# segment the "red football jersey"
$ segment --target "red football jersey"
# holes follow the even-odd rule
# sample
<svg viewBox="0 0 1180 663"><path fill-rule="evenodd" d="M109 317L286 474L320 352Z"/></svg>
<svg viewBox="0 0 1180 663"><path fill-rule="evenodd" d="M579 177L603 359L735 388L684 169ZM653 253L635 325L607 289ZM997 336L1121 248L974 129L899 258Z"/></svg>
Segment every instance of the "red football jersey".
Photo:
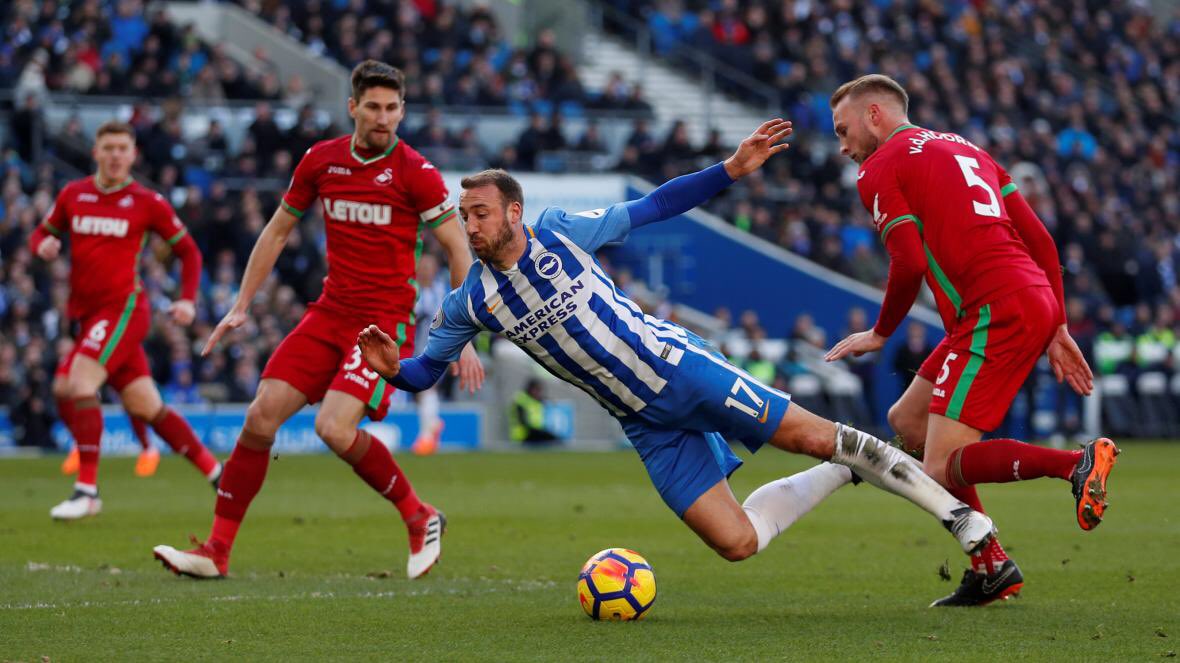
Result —
<svg viewBox="0 0 1180 663"><path fill-rule="evenodd" d="M441 175L424 157L395 136L395 142L384 153L365 159L354 149L351 135L316 143L300 160L282 204L285 209L300 218L318 196L321 202L326 225L328 270L323 291L316 303L349 315L380 313L411 316L416 296L416 263L422 247L422 226L435 227L456 214Z"/></svg>
<svg viewBox="0 0 1180 663"><path fill-rule="evenodd" d="M983 150L957 134L938 132L903 124L861 166L858 176L858 189L863 205L871 212L883 242L899 224L914 223L920 232L927 259L926 281L934 292L945 329L950 330L962 311L977 308L1001 296L1028 286L1050 286L1046 275L1034 261L1009 218L1002 199L1016 188L1008 174Z"/></svg>
<svg viewBox="0 0 1180 663"><path fill-rule="evenodd" d="M41 226L48 232L60 238L70 235L70 296L68 304L68 317L79 318L93 311L126 301L129 295L141 288L138 271L140 254L148 239L147 232L155 232L174 246L188 233L171 206L161 195L129 179L122 185L103 191L91 176L68 183L61 191Z"/></svg>

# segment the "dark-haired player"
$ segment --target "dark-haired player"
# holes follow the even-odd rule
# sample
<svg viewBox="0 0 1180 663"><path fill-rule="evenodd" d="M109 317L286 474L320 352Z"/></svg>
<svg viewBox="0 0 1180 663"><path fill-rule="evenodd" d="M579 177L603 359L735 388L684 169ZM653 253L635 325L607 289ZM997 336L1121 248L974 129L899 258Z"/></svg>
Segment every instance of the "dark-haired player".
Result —
<svg viewBox="0 0 1180 663"><path fill-rule="evenodd" d="M396 506L409 532L408 577L423 576L439 558L445 520L441 512L420 499L386 447L358 427L364 416L380 421L387 412L392 389L363 362L356 340L359 330L376 321L413 345L416 264L425 227L432 231L446 253L454 285L462 282L472 262L463 232L439 171L395 134L405 112L403 73L390 65L370 60L360 64L351 72L352 94L347 104L355 125L354 133L312 145L297 166L290 187L252 251L235 304L212 333L203 351L207 354L227 332L246 324L250 303L269 274L290 233L318 197L321 203L326 227L328 271L322 294L270 358L234 449L226 463L209 538L192 551L182 551L163 545L155 547L154 554L173 572L199 578L224 577L235 536L251 502L263 484L276 431L285 421L308 403L322 402L314 424L319 437L378 493ZM482 384L483 369L470 346L455 367L463 385L473 390Z"/></svg>
<svg viewBox="0 0 1180 663"><path fill-rule="evenodd" d="M74 438L79 460L73 495L50 510L53 519L74 520L101 512L97 477L103 422L98 397L101 386L108 382L119 392L124 407L132 418L148 423L178 453L187 457L215 486L222 469L215 457L202 445L187 422L164 403L152 378L142 343L150 327L150 308L138 275L139 257L150 231L167 240L182 263L181 295L169 311L175 323L188 326L195 317L195 302L202 261L197 246L163 196L135 182L129 173L136 156L135 134L129 125L111 120L98 128L92 155L98 166L96 174L69 183L62 189L43 223L30 235L30 247L34 254L47 261L58 258L64 237L70 237L70 293L67 315L80 326L72 351L60 362L53 386L61 418Z"/></svg>
<svg viewBox="0 0 1180 663"><path fill-rule="evenodd" d="M1092 389L1092 373L1066 328L1059 260L1053 241L1008 174L987 152L957 134L922 129L908 122L908 95L899 83L880 74L864 76L841 86L831 97L834 125L843 153L859 164L858 190L891 257L886 295L875 329L851 335L837 344L826 356L830 360L880 349L908 312L925 278L935 296L947 334L889 414L890 423L911 450L924 452L924 470L974 509L983 511L974 485L1053 477L1071 482L1079 526L1086 531L1099 525L1106 507L1106 482L1118 451L1111 440L1100 437L1078 452L1050 449L1008 439L981 441L983 433L998 428L1017 392L1041 355L1046 353L1057 377L1085 396ZM933 603L937 606L981 605L1016 594L1024 582L1019 570L995 538L974 558L957 591Z"/></svg>

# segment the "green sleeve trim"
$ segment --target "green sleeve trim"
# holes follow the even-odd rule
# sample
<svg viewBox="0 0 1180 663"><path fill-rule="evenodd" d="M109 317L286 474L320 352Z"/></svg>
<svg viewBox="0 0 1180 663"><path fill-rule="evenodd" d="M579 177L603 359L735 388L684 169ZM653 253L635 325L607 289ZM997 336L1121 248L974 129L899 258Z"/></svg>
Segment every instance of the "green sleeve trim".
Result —
<svg viewBox="0 0 1180 663"><path fill-rule="evenodd" d="M453 217L457 214L457 208L452 207L450 210L439 217L425 224L431 228L436 228L445 221Z"/></svg>
<svg viewBox="0 0 1180 663"><path fill-rule="evenodd" d="M56 237L61 238L61 231L48 222L44 222L42 225L45 229L48 232Z"/></svg>
<svg viewBox="0 0 1180 663"><path fill-rule="evenodd" d="M281 207L294 216L299 219L301 219L305 212L294 207L289 204L285 198L281 201Z"/></svg>
<svg viewBox="0 0 1180 663"><path fill-rule="evenodd" d="M1010 194L1018 190L1017 185L1013 182L1008 183L1008 184L1001 188L1001 196L1005 197Z"/></svg>
<svg viewBox="0 0 1180 663"><path fill-rule="evenodd" d="M187 229L183 228L172 237L166 240L169 245L174 247L187 233Z"/></svg>
<svg viewBox="0 0 1180 663"><path fill-rule="evenodd" d="M882 242L887 241L887 236L895 226L905 222L910 221L917 223L917 217L911 214L900 216L887 223L881 231Z"/></svg>
<svg viewBox="0 0 1180 663"><path fill-rule="evenodd" d="M962 315L962 299L934 257L923 237L922 242L929 269L940 288L954 307L957 315ZM889 232L896 226L911 220L917 227L920 235L924 234L924 226L919 218L912 214L897 217L888 223L882 231L882 242L886 240Z"/></svg>

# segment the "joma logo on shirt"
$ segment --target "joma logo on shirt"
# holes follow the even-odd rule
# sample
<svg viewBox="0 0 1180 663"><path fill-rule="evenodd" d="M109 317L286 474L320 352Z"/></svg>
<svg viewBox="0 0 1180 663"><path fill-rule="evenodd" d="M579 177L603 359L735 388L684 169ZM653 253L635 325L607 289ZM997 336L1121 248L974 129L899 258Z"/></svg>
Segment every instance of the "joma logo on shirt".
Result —
<svg viewBox="0 0 1180 663"><path fill-rule="evenodd" d="M390 225L392 217L392 206L325 198L323 202L325 213L334 220L376 225Z"/></svg>
<svg viewBox="0 0 1180 663"><path fill-rule="evenodd" d="M90 235L99 235L117 237L126 237L129 229L129 221L117 218L86 216L73 216L71 223L71 230L75 233Z"/></svg>

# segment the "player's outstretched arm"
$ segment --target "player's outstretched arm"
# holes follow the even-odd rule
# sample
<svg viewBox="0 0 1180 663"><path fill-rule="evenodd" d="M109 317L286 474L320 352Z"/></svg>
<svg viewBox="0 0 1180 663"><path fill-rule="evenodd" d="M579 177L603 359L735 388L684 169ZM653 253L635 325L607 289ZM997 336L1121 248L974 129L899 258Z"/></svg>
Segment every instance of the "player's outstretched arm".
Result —
<svg viewBox="0 0 1180 663"><path fill-rule="evenodd" d="M777 118L764 123L748 137L741 142L734 154L723 162L727 173L732 179L736 180L757 170L772 156L788 149L789 143L779 142L794 133L790 121Z"/></svg>
<svg viewBox="0 0 1180 663"><path fill-rule="evenodd" d="M371 368L388 381L396 377L400 370L400 349L396 342L376 325L370 325L359 332L357 343L364 358Z"/></svg>
<svg viewBox="0 0 1180 663"><path fill-rule="evenodd" d="M446 371L447 363L435 360L424 354L405 360L400 360L399 347L391 337L375 325L369 325L358 334L357 344L365 360L384 380L400 390L415 393L429 388L435 384Z"/></svg>
<svg viewBox="0 0 1180 663"><path fill-rule="evenodd" d="M250 255L237 298L230 310L217 325L202 350L202 356L207 356L212 349L226 333L243 325L247 318L247 310L257 291L271 272L277 259L283 248L290 233L298 221L297 217L280 206L274 214L261 233Z"/></svg>
<svg viewBox="0 0 1180 663"><path fill-rule="evenodd" d="M733 155L724 161L701 171L680 176L661 185L641 199L625 203L632 229L654 222L669 219L684 213L711 199L738 179L757 170L772 156L787 149L789 144L779 142L792 133L791 122L775 118L763 124L741 143Z"/></svg>

